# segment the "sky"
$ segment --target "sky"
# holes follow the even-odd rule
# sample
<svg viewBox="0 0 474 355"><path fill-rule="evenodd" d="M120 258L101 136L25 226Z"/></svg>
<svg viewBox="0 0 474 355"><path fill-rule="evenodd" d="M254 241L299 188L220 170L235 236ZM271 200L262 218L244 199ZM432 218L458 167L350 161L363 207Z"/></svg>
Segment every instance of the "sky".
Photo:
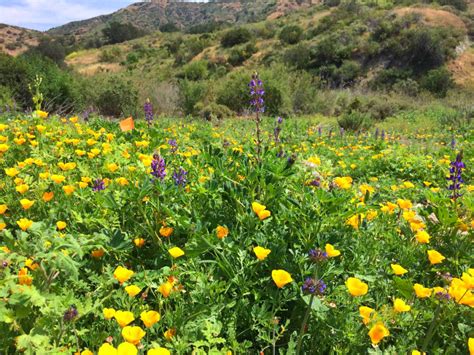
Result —
<svg viewBox="0 0 474 355"><path fill-rule="evenodd" d="M86 0L0 0L0 23L4 23L43 31L72 21L87 19L96 16L113 12L139 0L102 0L98 1Z"/></svg>

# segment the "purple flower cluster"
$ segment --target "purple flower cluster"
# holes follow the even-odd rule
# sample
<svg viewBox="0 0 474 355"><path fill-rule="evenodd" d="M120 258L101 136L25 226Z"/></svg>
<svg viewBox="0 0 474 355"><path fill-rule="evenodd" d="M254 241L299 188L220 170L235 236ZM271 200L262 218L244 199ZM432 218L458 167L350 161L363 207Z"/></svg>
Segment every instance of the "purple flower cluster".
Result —
<svg viewBox="0 0 474 355"><path fill-rule="evenodd" d="M327 287L323 280L319 280L308 277L309 278L306 278L302 286L302 289L303 293L309 294L313 294L322 295L326 289Z"/></svg>
<svg viewBox="0 0 474 355"><path fill-rule="evenodd" d="M144 105L145 120L146 120L148 125L149 127L152 123L154 119L153 107L152 104L149 99L147 99Z"/></svg>
<svg viewBox="0 0 474 355"><path fill-rule="evenodd" d="M93 185L92 188L94 192L102 191L106 189L105 183L103 179L98 178L98 179L95 180Z"/></svg>
<svg viewBox="0 0 474 355"><path fill-rule="evenodd" d="M264 102L263 97L265 93L263 86L263 84L258 75L258 73L254 73L250 82L248 85L250 89L250 93L251 99L250 104L255 108L253 109L257 112L264 112Z"/></svg>
<svg viewBox="0 0 474 355"><path fill-rule="evenodd" d="M276 144L280 143L281 142L280 137L281 129L282 131L281 125L283 121L284 120L280 117L278 117L276 121L276 126L274 129L274 140Z"/></svg>
<svg viewBox="0 0 474 355"><path fill-rule="evenodd" d="M328 256L326 252L319 249L311 249L308 254L310 259L314 262L321 262L326 260Z"/></svg>
<svg viewBox="0 0 474 355"><path fill-rule="evenodd" d="M66 312L65 312L63 317L64 321L68 322L72 321L78 316L78 312L77 308L73 305L72 304Z"/></svg>
<svg viewBox="0 0 474 355"><path fill-rule="evenodd" d="M171 148L170 150L173 154L174 153L177 151L178 147L177 141L174 139L170 139L169 141L168 139L168 144L169 144Z"/></svg>
<svg viewBox="0 0 474 355"><path fill-rule="evenodd" d="M462 160L463 156L462 151L456 156L456 161L451 162L450 166L450 175L447 179L451 182L448 188L452 193L451 198L455 200L461 196L459 192L461 185L464 181L462 178L462 170L466 168L465 164Z"/></svg>
<svg viewBox="0 0 474 355"><path fill-rule="evenodd" d="M187 176L188 172L186 171L181 167L180 166L179 170L175 170L172 176L176 186L180 186L185 187L187 182Z"/></svg>
<svg viewBox="0 0 474 355"><path fill-rule="evenodd" d="M158 154L153 154L153 159L151 163L151 170L152 168L151 174L154 178L155 179L160 179L162 182L166 176L166 163L163 157L162 157Z"/></svg>

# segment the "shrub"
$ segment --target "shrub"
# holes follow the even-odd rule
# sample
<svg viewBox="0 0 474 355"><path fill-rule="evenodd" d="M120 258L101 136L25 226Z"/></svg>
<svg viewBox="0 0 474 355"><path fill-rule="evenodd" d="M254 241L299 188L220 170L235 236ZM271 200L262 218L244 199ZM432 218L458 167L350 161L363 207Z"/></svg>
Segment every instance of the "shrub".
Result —
<svg viewBox="0 0 474 355"><path fill-rule="evenodd" d="M240 28L235 28L227 31L223 36L221 39L221 45L226 48L232 47L239 44L245 43L251 40L252 36L252 35L249 30L245 28L239 27Z"/></svg>
<svg viewBox="0 0 474 355"><path fill-rule="evenodd" d="M113 47L102 50L99 56L99 61L102 62L112 63L115 62L120 62L120 59L122 55L122 52L120 48L116 46L113 46Z"/></svg>
<svg viewBox="0 0 474 355"><path fill-rule="evenodd" d="M204 79L208 76L208 62L204 60L200 60L198 61L194 61L190 63L185 65L182 72L182 77L186 78L186 79L194 81Z"/></svg>
<svg viewBox="0 0 474 355"><path fill-rule="evenodd" d="M102 31L107 43L110 44L122 43L122 42L130 40L144 36L146 33L146 31L140 29L129 23L120 23L115 21L108 24Z"/></svg>
<svg viewBox="0 0 474 355"><path fill-rule="evenodd" d="M207 89L207 84L203 82L196 81L192 81L185 79L179 82L180 94L180 106L183 111L185 115L191 115L196 113L196 105L204 99L206 95Z"/></svg>
<svg viewBox="0 0 474 355"><path fill-rule="evenodd" d="M254 43L248 43L246 46L232 49L229 56L228 61L232 66L237 66L241 65L244 61L250 58L257 50L257 49Z"/></svg>
<svg viewBox="0 0 474 355"><path fill-rule="evenodd" d="M395 92L405 95L413 97L417 96L419 93L419 84L414 80L410 78L406 78L408 79L397 81L392 87Z"/></svg>
<svg viewBox="0 0 474 355"><path fill-rule="evenodd" d="M234 113L226 106L215 103L212 103L199 110L199 115L200 117L209 121L217 119L220 120L224 118L233 117Z"/></svg>
<svg viewBox="0 0 474 355"><path fill-rule="evenodd" d="M368 115L357 111L351 111L353 112L343 114L337 121L339 126L344 129L350 131L354 131L365 130L370 127L370 119Z"/></svg>
<svg viewBox="0 0 474 355"><path fill-rule="evenodd" d="M289 48L284 52L283 57L283 61L289 65L293 66L298 69L306 69L310 60L311 56L311 52L306 44L301 43Z"/></svg>
<svg viewBox="0 0 474 355"><path fill-rule="evenodd" d="M64 46L58 41L49 39L41 39L37 47L33 50L59 64L63 64L66 54L66 50Z"/></svg>
<svg viewBox="0 0 474 355"><path fill-rule="evenodd" d="M466 11L468 8L468 2L464 0L437 0L437 1L440 5L444 5L451 6L461 11Z"/></svg>
<svg viewBox="0 0 474 355"><path fill-rule="evenodd" d="M443 67L444 68L435 69L430 71L422 78L420 83L422 88L427 90L439 97L445 97L449 88L453 86L453 82L451 74L447 69Z"/></svg>
<svg viewBox="0 0 474 355"><path fill-rule="evenodd" d="M290 44L290 45L298 43L302 38L303 34L303 29L300 27L296 25L288 25L283 28L280 33L279 36L280 41L285 44Z"/></svg>
<svg viewBox="0 0 474 355"><path fill-rule="evenodd" d="M116 117L136 114L138 102L138 93L130 81L127 81L119 77L108 78L107 82L101 83L95 103L100 113L104 115Z"/></svg>
<svg viewBox="0 0 474 355"><path fill-rule="evenodd" d="M175 24L170 22L165 24L164 24L159 27L159 30L164 33L169 33L176 32L180 31L179 27Z"/></svg>

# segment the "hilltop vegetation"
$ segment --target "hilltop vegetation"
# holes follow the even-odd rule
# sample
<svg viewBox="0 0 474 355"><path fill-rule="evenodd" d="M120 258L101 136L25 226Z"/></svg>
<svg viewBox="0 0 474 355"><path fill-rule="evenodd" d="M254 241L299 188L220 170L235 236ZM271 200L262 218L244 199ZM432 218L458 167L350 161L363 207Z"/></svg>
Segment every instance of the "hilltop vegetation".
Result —
<svg viewBox="0 0 474 355"><path fill-rule="evenodd" d="M454 109L464 118L471 118L473 109L465 102L472 102L474 79L468 70L462 70L463 62L468 63L472 50L470 42L474 32L472 12L460 2L454 2L442 8L438 5L409 7L388 3L379 5L350 2L308 8L258 22L234 25L224 21L210 21L188 26L183 31L169 23L160 31L141 37L144 30L138 24L111 22L101 29L101 48L87 49L67 36L44 42L35 53L48 56L68 70L60 75L68 76L74 88L67 91L68 95L69 108L79 110L90 108L108 116L141 115L143 102L149 97L159 113L170 115L190 115L208 118L247 114L249 99L244 87L252 71L258 70L266 81L267 99L267 113L271 115L317 114L352 117L352 112L357 112L357 122L349 125L361 130L373 121L429 106L435 102ZM24 107L31 101L27 92L17 93L18 89L3 81L2 92L10 93ZM58 42L68 54L63 65ZM13 61L5 58L1 62Z"/></svg>

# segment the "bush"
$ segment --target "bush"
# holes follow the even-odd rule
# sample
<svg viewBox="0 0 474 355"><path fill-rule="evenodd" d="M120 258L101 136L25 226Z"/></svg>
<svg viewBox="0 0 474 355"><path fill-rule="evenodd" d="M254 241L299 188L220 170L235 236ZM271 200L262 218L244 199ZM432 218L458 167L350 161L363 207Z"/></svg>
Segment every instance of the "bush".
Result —
<svg viewBox="0 0 474 355"><path fill-rule="evenodd" d="M357 111L351 111L353 112L343 114L337 121L339 126L345 130L354 131L365 130L369 128L371 124L370 119L368 115Z"/></svg>
<svg viewBox="0 0 474 355"><path fill-rule="evenodd" d="M136 115L138 102L138 92L134 87L130 81L127 81L119 77L114 77L108 79L105 83L101 83L100 87L95 103L100 113L104 115L116 117L122 117L132 115Z"/></svg>
<svg viewBox="0 0 474 355"><path fill-rule="evenodd" d="M58 64L63 64L66 54L66 50L64 46L59 42L55 40L47 39L41 39L37 47L32 50L46 57Z"/></svg>
<svg viewBox="0 0 474 355"><path fill-rule="evenodd" d="M245 43L251 40L252 39L252 35L249 30L245 28L239 27L240 28L235 28L230 30L225 33L221 39L221 45L226 48L232 47L236 45Z"/></svg>
<svg viewBox="0 0 474 355"><path fill-rule="evenodd" d="M179 85L180 91L180 106L183 111L185 115L190 115L195 114L197 110L196 105L204 99L206 95L207 91L207 84L203 82L196 81L192 81L185 79L180 81Z"/></svg>
<svg viewBox="0 0 474 355"><path fill-rule="evenodd" d="M215 103L212 103L199 110L199 115L200 117L209 121L217 119L220 120L226 118L235 116L234 115L234 113L226 106Z"/></svg>
<svg viewBox="0 0 474 355"><path fill-rule="evenodd" d="M107 43L110 44L122 43L122 42L130 40L144 36L146 33L146 31L140 29L129 23L110 22L102 31Z"/></svg>
<svg viewBox="0 0 474 355"><path fill-rule="evenodd" d="M436 96L441 97L445 97L449 89L453 86L453 82L451 74L446 68L435 69L430 71L422 78L420 83L422 88L427 90L432 93Z"/></svg>
<svg viewBox="0 0 474 355"><path fill-rule="evenodd" d="M165 33L169 33L176 32L180 31L179 27L175 24L170 22L160 26L159 29L161 32Z"/></svg>
<svg viewBox="0 0 474 355"><path fill-rule="evenodd" d="M11 108L15 105L14 104L13 96L11 91L8 87L0 85L0 112L7 108Z"/></svg>
<svg viewBox="0 0 474 355"><path fill-rule="evenodd" d="M311 53L307 45L301 43L297 45L289 48L284 52L283 57L283 61L289 65L293 66L298 69L306 69L311 57Z"/></svg>
<svg viewBox="0 0 474 355"><path fill-rule="evenodd" d="M256 52L257 52L257 49L254 43L248 43L246 46L232 49L229 56L228 61L232 66L237 66L242 65L244 61L248 59Z"/></svg>
<svg viewBox="0 0 474 355"><path fill-rule="evenodd" d="M418 95L419 93L419 85L415 80L408 78L406 79L397 81L392 87L395 92L408 96L414 97Z"/></svg>
<svg viewBox="0 0 474 355"><path fill-rule="evenodd" d="M451 6L461 11L466 11L468 8L468 2L464 0L437 0L437 1L440 5L444 5Z"/></svg>
<svg viewBox="0 0 474 355"><path fill-rule="evenodd" d="M303 29L300 27L296 25L288 25L283 28L280 33L279 36L280 41L285 44L290 44L290 45L298 43L302 38L303 34Z"/></svg>
<svg viewBox="0 0 474 355"><path fill-rule="evenodd" d="M184 66L182 72L182 77L193 81L204 79L208 76L208 62L204 60L200 60L198 61L194 61Z"/></svg>
<svg viewBox="0 0 474 355"><path fill-rule="evenodd" d="M109 63L120 62L122 54L122 52L120 48L116 46L102 50L99 56L99 61Z"/></svg>

